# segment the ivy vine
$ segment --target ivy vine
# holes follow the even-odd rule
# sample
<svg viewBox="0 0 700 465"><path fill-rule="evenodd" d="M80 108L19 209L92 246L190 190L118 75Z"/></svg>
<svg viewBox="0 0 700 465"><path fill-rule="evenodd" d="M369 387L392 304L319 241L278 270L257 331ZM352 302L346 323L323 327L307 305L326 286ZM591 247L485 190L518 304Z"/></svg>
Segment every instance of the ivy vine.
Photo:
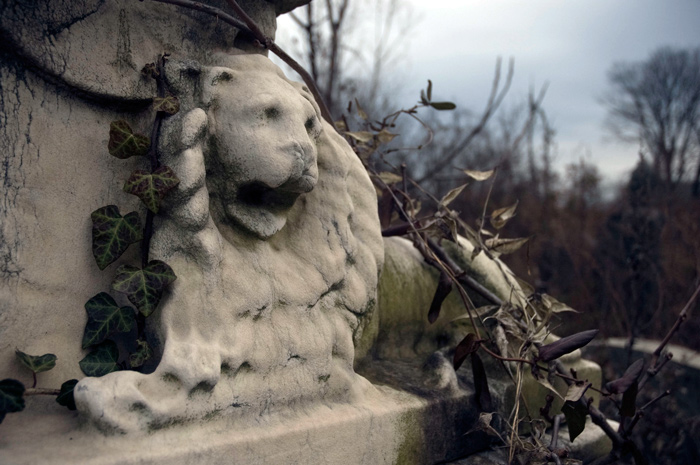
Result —
<svg viewBox="0 0 700 465"><path fill-rule="evenodd" d="M157 94L152 105L155 115L150 137L134 132L126 120L118 120L110 123L108 153L117 158L145 157L149 168L133 171L123 186L124 191L140 198L146 208L146 218L143 222L139 213L135 211L122 215L117 205L107 205L92 212L92 252L99 270L104 270L119 259L133 243L141 243L141 265L123 264L117 268L110 289L122 295L132 305L121 305L109 292L100 292L84 303L88 318L83 335L81 347L91 351L78 363L85 376L99 377L118 370L139 369L152 357L153 352L146 339L145 321L157 308L165 289L177 278L169 264L159 260L149 260L150 241L152 236L154 215L158 213L163 199L180 181L170 167L161 164L158 158L157 143L163 119L179 111L179 100L168 91L163 71L168 54L162 54L156 62L145 66L141 73L157 82ZM14 379L0 380L0 424L7 414L22 411L25 406L25 397L33 395L55 395L57 403L71 410L76 410L73 390L78 381L74 379L64 382L60 389L37 388L37 374L55 368L57 358L55 354L30 355L18 350L16 355L21 364L33 373L32 388L25 388L24 384Z"/></svg>

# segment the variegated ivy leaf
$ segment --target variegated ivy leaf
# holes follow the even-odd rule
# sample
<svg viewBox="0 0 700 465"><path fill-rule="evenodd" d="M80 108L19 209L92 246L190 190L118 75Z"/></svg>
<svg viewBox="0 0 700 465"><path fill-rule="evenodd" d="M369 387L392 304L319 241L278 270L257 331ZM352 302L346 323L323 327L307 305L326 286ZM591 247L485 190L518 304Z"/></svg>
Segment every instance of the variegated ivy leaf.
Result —
<svg viewBox="0 0 700 465"><path fill-rule="evenodd" d="M98 345L85 357L78 363L84 374L88 376L99 377L115 371L119 370L118 360L119 356L119 352L116 343L110 340L107 340Z"/></svg>
<svg viewBox="0 0 700 465"><path fill-rule="evenodd" d="M128 123L124 119L111 122L110 127L108 147L109 154L120 159L125 159L134 156L144 156L148 151L150 144L150 139L143 135L134 133Z"/></svg>
<svg viewBox="0 0 700 465"><path fill-rule="evenodd" d="M93 223L92 232L92 251L98 266L102 270L119 258L131 244L142 239L141 221L137 212L132 212L122 217L117 206L110 205L98 209L92 212L91 217Z"/></svg>
<svg viewBox="0 0 700 465"><path fill-rule="evenodd" d="M138 196L144 203L148 209L154 213L158 212L162 200L166 193L178 185L180 181L177 177L172 169L167 166L161 166L151 173L143 170L138 170L134 171L124 184L123 190L128 193Z"/></svg>
<svg viewBox="0 0 700 465"><path fill-rule="evenodd" d="M107 292L101 292L93 297L85 304L85 308L88 315L88 320L85 329L82 342L82 347L85 348L102 342L111 334L115 331L122 332L128 332L134 327L135 319L135 312L133 308L129 306L119 307L113 298Z"/></svg>
<svg viewBox="0 0 700 465"><path fill-rule="evenodd" d="M39 356L29 355L16 349L16 355L22 364L31 370L32 372L37 373L48 371L54 368L56 363L57 357L53 354L46 354Z"/></svg>
<svg viewBox="0 0 700 465"><path fill-rule="evenodd" d="M180 104L178 99L175 96L169 95L165 97L160 97L154 98L153 104L156 111L161 111L166 113L169 115L173 115L177 113L180 108Z"/></svg>
<svg viewBox="0 0 700 465"><path fill-rule="evenodd" d="M135 305L139 311L145 316L149 316L156 308L160 300L165 287L174 281L176 277L170 266L163 262L158 260L154 260L149 262L145 269L140 269L133 266L125 265L121 266L117 271L117 275L112 284L112 288L117 291L125 294L131 303Z"/></svg>

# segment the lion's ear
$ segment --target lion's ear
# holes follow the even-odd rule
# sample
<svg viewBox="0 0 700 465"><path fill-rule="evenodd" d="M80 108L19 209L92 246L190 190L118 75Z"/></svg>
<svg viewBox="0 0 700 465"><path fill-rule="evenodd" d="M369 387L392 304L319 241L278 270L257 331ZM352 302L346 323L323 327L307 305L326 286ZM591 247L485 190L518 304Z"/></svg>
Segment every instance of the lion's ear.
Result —
<svg viewBox="0 0 700 465"><path fill-rule="evenodd" d="M299 93L301 96L309 101L314 109L314 110L319 121L323 120L320 109L313 95L305 84L293 81L288 81Z"/></svg>
<svg viewBox="0 0 700 465"><path fill-rule="evenodd" d="M238 76L238 72L230 68L217 66L210 68L205 74L202 79L203 89L202 98L203 96L203 105L208 106L213 102L216 91L222 85L235 81Z"/></svg>

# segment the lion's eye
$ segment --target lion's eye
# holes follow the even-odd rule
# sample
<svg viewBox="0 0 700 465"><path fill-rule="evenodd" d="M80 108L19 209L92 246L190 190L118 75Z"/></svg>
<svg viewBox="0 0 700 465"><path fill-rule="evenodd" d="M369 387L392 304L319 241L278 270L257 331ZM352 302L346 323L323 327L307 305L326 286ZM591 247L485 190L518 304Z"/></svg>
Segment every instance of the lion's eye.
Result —
<svg viewBox="0 0 700 465"><path fill-rule="evenodd" d="M316 121L316 120L315 116L312 116L308 118L305 123L305 127L308 132L310 132L314 129Z"/></svg>
<svg viewBox="0 0 700 465"><path fill-rule="evenodd" d="M274 119L280 116L280 112L278 108L274 107L269 107L264 110L265 117L269 119Z"/></svg>

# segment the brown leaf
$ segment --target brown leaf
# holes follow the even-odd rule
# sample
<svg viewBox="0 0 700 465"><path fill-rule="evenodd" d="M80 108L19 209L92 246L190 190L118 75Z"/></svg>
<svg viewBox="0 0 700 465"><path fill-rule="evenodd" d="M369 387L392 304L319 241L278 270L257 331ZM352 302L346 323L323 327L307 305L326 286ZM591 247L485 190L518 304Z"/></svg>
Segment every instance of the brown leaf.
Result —
<svg viewBox="0 0 700 465"><path fill-rule="evenodd" d="M512 238L508 239L504 238L498 238L488 239L483 243L492 251L504 255L512 253L519 249L530 240L530 236L526 238Z"/></svg>
<svg viewBox="0 0 700 465"><path fill-rule="evenodd" d="M450 190L440 201L440 205L445 207L458 197L459 195L467 185L468 184L463 185Z"/></svg>
<svg viewBox="0 0 700 465"><path fill-rule="evenodd" d="M495 210L492 213L490 217L490 221L493 227L497 229L501 229L509 220L515 216L515 212L517 208L519 202L517 200L513 205Z"/></svg>
<svg viewBox="0 0 700 465"><path fill-rule="evenodd" d="M442 304L445 299L450 293L453 287L453 283L451 278L445 271L441 271L436 291L429 310L428 319L431 324L435 322L439 316Z"/></svg>
<svg viewBox="0 0 700 465"><path fill-rule="evenodd" d="M606 390L612 394L625 393L638 379L644 367L644 363L643 359L639 359L629 366L622 377L610 382L605 385Z"/></svg>
<svg viewBox="0 0 700 465"><path fill-rule="evenodd" d="M553 343L539 347L539 359L545 362L548 362L557 359L586 345L596 336L599 331L598 328L577 333L573 335L565 337Z"/></svg>
<svg viewBox="0 0 700 465"><path fill-rule="evenodd" d="M455 349L453 360L453 365L455 370L459 369L468 355L473 354L479 347L480 341L476 340L476 335L473 333L469 333L466 337L462 339Z"/></svg>
<svg viewBox="0 0 700 465"><path fill-rule="evenodd" d="M375 135L371 132L365 131L357 131L355 132L346 132L345 135L349 136L354 139L362 143L367 143L373 140Z"/></svg>
<svg viewBox="0 0 700 465"><path fill-rule="evenodd" d="M493 170L484 171L470 170L463 170L463 172L469 176L477 181L483 181L488 179L494 174L495 170L491 169Z"/></svg>
<svg viewBox="0 0 700 465"><path fill-rule="evenodd" d="M593 384L589 382L581 382L579 383L574 383L570 385L568 389L565 397L565 401L577 402Z"/></svg>
<svg viewBox="0 0 700 465"><path fill-rule="evenodd" d="M476 352L471 355L472 363L472 371L474 380L475 398L479 412L491 412L494 410L486 373L482 360Z"/></svg>
<svg viewBox="0 0 700 465"><path fill-rule="evenodd" d="M400 176L394 173L388 172L382 172L377 175L383 182L387 184L387 185L396 183L401 182L403 178Z"/></svg>

